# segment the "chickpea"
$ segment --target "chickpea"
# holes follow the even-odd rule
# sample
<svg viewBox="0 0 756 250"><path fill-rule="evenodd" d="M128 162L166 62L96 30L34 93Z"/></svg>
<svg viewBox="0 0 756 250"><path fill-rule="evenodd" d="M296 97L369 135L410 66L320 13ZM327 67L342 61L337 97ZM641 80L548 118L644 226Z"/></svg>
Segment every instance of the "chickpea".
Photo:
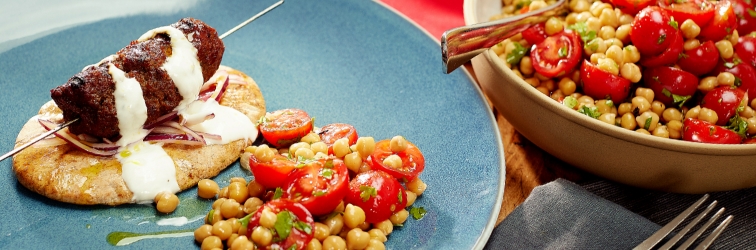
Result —
<svg viewBox="0 0 756 250"><path fill-rule="evenodd" d="M598 118L598 120L611 125L615 125L616 121L616 114L610 113L602 113Z"/></svg>
<svg viewBox="0 0 756 250"><path fill-rule="evenodd" d="M732 73L728 72L721 72L723 73L719 73L716 78L717 82L717 85L722 86L726 85L727 86L734 86L735 84L735 77Z"/></svg>
<svg viewBox="0 0 756 250"><path fill-rule="evenodd" d="M319 250L323 249L323 247L320 241L321 240L316 239L312 239L307 245L305 248L307 250Z"/></svg>
<svg viewBox="0 0 756 250"><path fill-rule="evenodd" d="M203 224L194 231L194 235L195 239L198 243L202 243L204 239L210 236L212 236L212 225L207 224Z"/></svg>
<svg viewBox="0 0 756 250"><path fill-rule="evenodd" d="M213 198L219 193L220 189L217 183L214 181L210 179L203 179L198 182L198 188L197 192L198 196L202 198L207 199Z"/></svg>
<svg viewBox="0 0 756 250"><path fill-rule="evenodd" d="M319 142L315 142L310 145L310 149L316 154L318 153L322 153L327 154L328 152L328 147L326 143L321 141L317 141Z"/></svg>
<svg viewBox="0 0 756 250"><path fill-rule="evenodd" d="M262 214L261 212L260 220L259 222L262 227L269 228L274 228L275 223L277 219L277 215L273 212L267 207L264 207Z"/></svg>
<svg viewBox="0 0 756 250"><path fill-rule="evenodd" d="M245 235L241 235L233 241L230 245L230 249L233 250L251 250L255 249L254 243L251 242Z"/></svg>
<svg viewBox="0 0 756 250"><path fill-rule="evenodd" d="M363 162L362 157L361 157L359 152L357 151L348 154L344 156L344 162L346 166L350 171L354 172L358 172Z"/></svg>
<svg viewBox="0 0 756 250"><path fill-rule="evenodd" d="M682 122L678 120L672 120L667 123L667 130L669 134L669 138L678 139L682 137Z"/></svg>
<svg viewBox="0 0 756 250"><path fill-rule="evenodd" d="M232 232L233 227L232 224L227 221L222 220L213 224L212 229L212 231L213 235L219 237L220 240L226 240L232 235L233 231Z"/></svg>
<svg viewBox="0 0 756 250"><path fill-rule="evenodd" d="M643 113L649 110L651 105L650 103L645 97L637 95L631 99L632 106L632 110L638 109L638 113Z"/></svg>
<svg viewBox="0 0 756 250"><path fill-rule="evenodd" d="M365 213L363 209L357 206L355 206L351 204L347 204L344 211L343 215L344 223L347 227L348 228L355 228L359 226L361 224L365 222Z"/></svg>
<svg viewBox="0 0 756 250"><path fill-rule="evenodd" d="M228 199L222 203L220 207L220 211L223 218L232 218L236 217L239 212L240 208L241 209L240 205L236 200L232 199Z"/></svg>
<svg viewBox="0 0 756 250"><path fill-rule="evenodd" d="M747 126L747 132L749 135L756 134L756 117L751 117L746 120Z"/></svg>
<svg viewBox="0 0 756 250"><path fill-rule="evenodd" d="M216 236L209 236L202 241L201 248L203 250L208 250L216 248L222 248L223 246L222 240L218 237Z"/></svg>
<svg viewBox="0 0 756 250"><path fill-rule="evenodd" d="M309 133L300 139L300 141L309 144L313 144L317 142L321 142L321 138L320 137L317 133L311 132Z"/></svg>
<svg viewBox="0 0 756 250"><path fill-rule="evenodd" d="M407 210L403 209L402 209L391 215L389 219L393 224L402 224L405 222L409 215L409 213Z"/></svg>
<svg viewBox="0 0 756 250"><path fill-rule="evenodd" d="M390 141L390 148L392 152L397 153L402 152L408 148L408 142L404 137L400 136L394 136Z"/></svg>
<svg viewBox="0 0 756 250"><path fill-rule="evenodd" d="M375 146L375 142L373 137L359 137L356 143L356 146L357 150L363 158L363 160L367 158L370 154L371 155L374 150Z"/></svg>
<svg viewBox="0 0 756 250"><path fill-rule="evenodd" d="M642 74L640 70L639 66L633 63L626 63L621 65L620 71L620 75L624 78L634 83L637 83L642 78Z"/></svg>
<svg viewBox="0 0 756 250"><path fill-rule="evenodd" d="M683 36L687 39L692 39L698 36L699 35L701 30L699 26L692 20L691 19L687 19L680 25L680 29L682 32Z"/></svg>
<svg viewBox="0 0 756 250"><path fill-rule="evenodd" d="M383 164L387 166L389 166L393 168L401 168L402 164L402 160L398 155L394 154L390 155L383 160Z"/></svg>
<svg viewBox="0 0 756 250"><path fill-rule="evenodd" d="M531 75L534 73L534 69L532 64L532 60L531 57L527 56L523 56L520 61L520 64L519 69L522 74L530 76Z"/></svg>
<svg viewBox="0 0 756 250"><path fill-rule="evenodd" d="M322 245L323 249L333 250L340 249L347 249L347 247L346 243L343 238L340 237L335 235L330 235L332 236L328 236L323 242Z"/></svg>
<svg viewBox="0 0 756 250"><path fill-rule="evenodd" d="M416 200L417 196L418 195L411 191L405 191L407 198L407 202L406 206L408 207L412 205Z"/></svg>
<svg viewBox="0 0 756 250"><path fill-rule="evenodd" d="M330 230L330 234L333 235L339 234L342 230L344 223L344 222L343 218L341 214L337 214L323 221L323 224L327 225Z"/></svg>
<svg viewBox="0 0 756 250"><path fill-rule="evenodd" d="M662 102L656 100L651 103L651 111L655 113L660 116L661 116L666 107Z"/></svg>
<svg viewBox="0 0 756 250"><path fill-rule="evenodd" d="M247 184L248 196L251 197L261 197L265 192L265 188L258 182L254 180L252 180Z"/></svg>
<svg viewBox="0 0 756 250"><path fill-rule="evenodd" d="M155 197L156 207L159 212L164 213L171 213L176 209L180 202L177 196L174 194L170 192L165 191L160 193Z"/></svg>
<svg viewBox="0 0 756 250"><path fill-rule="evenodd" d="M716 124L718 120L718 116L716 112L715 111L708 108L700 108L699 114L698 115L698 119L709 122L709 123Z"/></svg>
<svg viewBox="0 0 756 250"><path fill-rule="evenodd" d="M706 93L712 90L717 87L719 83L718 82L717 77L711 76L707 77L703 77L699 82L698 89L704 93Z"/></svg>
<svg viewBox="0 0 756 250"><path fill-rule="evenodd" d="M620 123L620 126L624 128L629 130L633 130L636 128L637 124L635 117L632 113L629 112L622 115Z"/></svg>
<svg viewBox="0 0 756 250"><path fill-rule="evenodd" d="M421 177L417 177L407 183L406 184L407 190L408 190L418 195L418 196L423 194L422 193L426 190L427 186L420 178Z"/></svg>
<svg viewBox="0 0 756 250"><path fill-rule="evenodd" d="M387 240L386 234L380 229L376 228L375 228L368 230L368 233L371 239L375 239L380 241L381 242L386 242Z"/></svg>
<svg viewBox="0 0 756 250"><path fill-rule="evenodd" d="M272 240L272 234L270 230L262 226L257 226L252 232L251 237L253 242L260 246L267 246L271 244Z"/></svg>
<svg viewBox="0 0 756 250"><path fill-rule="evenodd" d="M314 231L314 238L319 240L320 241L324 241L327 236L331 235L331 234L329 226L320 222L316 222L315 221L313 233Z"/></svg>
<svg viewBox="0 0 756 250"><path fill-rule="evenodd" d="M393 230L393 223L388 219L381 222L374 224L374 228L380 229L386 235L390 235Z"/></svg>
<svg viewBox="0 0 756 250"><path fill-rule="evenodd" d="M625 60L625 62L636 63L640 60L640 53L634 45L628 45L623 48L623 53L624 53L623 57Z"/></svg>
<svg viewBox="0 0 756 250"><path fill-rule="evenodd" d="M674 108L667 108L662 112L662 116L663 120L667 122L675 120L678 121L682 121L682 114L678 109Z"/></svg>
<svg viewBox="0 0 756 250"><path fill-rule="evenodd" d="M257 161L264 162L270 162L274 156L274 152L272 151L268 145L264 144L257 147L254 153L255 158L259 160Z"/></svg>
<svg viewBox="0 0 756 250"><path fill-rule="evenodd" d="M629 24L624 24L620 26L619 26L615 32L615 38L618 39L624 43L626 43L630 42L630 32L632 28L633 27Z"/></svg>
<svg viewBox="0 0 756 250"><path fill-rule="evenodd" d="M385 245L381 241L374 239L370 239L368 245L365 249L366 250L385 250Z"/></svg>
<svg viewBox="0 0 756 250"><path fill-rule="evenodd" d="M551 35L561 32L564 28L564 24L558 18L552 17L547 20L545 24L544 29L545 33L550 36Z"/></svg>
<svg viewBox="0 0 756 250"><path fill-rule="evenodd" d="M636 118L637 126L641 128L645 129L649 131L653 131L656 127L658 125L659 117L657 114L651 111L646 111L641 114L637 117Z"/></svg>
<svg viewBox="0 0 756 250"><path fill-rule="evenodd" d="M565 95L569 95L575 92L577 85L573 80L567 77L564 77L559 81L558 86L559 90Z"/></svg>
<svg viewBox="0 0 756 250"><path fill-rule="evenodd" d="M606 25L601 27L598 33L598 37L600 37L603 39L609 39L614 38L616 37L616 33L615 29L610 26Z"/></svg>
<svg viewBox="0 0 756 250"><path fill-rule="evenodd" d="M731 59L734 54L733 44L728 40L723 40L716 42L715 45L719 52L721 57L725 59Z"/></svg>
<svg viewBox="0 0 756 250"><path fill-rule="evenodd" d="M245 202L248 197L248 189L246 183L238 182L231 182L228 187L228 198L231 199L235 200L238 204Z"/></svg>
<svg viewBox="0 0 756 250"><path fill-rule="evenodd" d="M666 126L657 126L651 133L652 135L663 138L668 138L670 137L670 133L668 131Z"/></svg>
<svg viewBox="0 0 756 250"><path fill-rule="evenodd" d="M617 111L620 116L624 115L624 114L632 112L633 107L631 103L621 103L618 107Z"/></svg>
<svg viewBox="0 0 756 250"><path fill-rule="evenodd" d="M684 113L685 119L691 118L698 119L701 108L698 106L695 107L690 109L686 112Z"/></svg>
<svg viewBox="0 0 756 250"><path fill-rule="evenodd" d="M694 50L700 46L700 41L696 39L689 39L691 40L686 40L683 45L683 49L686 51Z"/></svg>
<svg viewBox="0 0 756 250"><path fill-rule="evenodd" d="M333 143L333 152L335 156L339 158L343 158L346 154L350 153L351 149L349 147L349 142L347 138L342 138Z"/></svg>

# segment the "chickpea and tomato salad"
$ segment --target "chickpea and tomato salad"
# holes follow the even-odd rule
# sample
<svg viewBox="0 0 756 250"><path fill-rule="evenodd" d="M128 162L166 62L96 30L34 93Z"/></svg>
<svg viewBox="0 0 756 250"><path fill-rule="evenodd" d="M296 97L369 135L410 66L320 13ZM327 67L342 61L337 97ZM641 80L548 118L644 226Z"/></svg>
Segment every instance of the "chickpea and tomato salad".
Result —
<svg viewBox="0 0 756 250"><path fill-rule="evenodd" d="M424 208L411 206L428 186L419 177L425 164L421 150L401 136L376 142L372 137L359 137L356 130L352 125L341 123L329 124L320 128L314 128L314 120L304 111L297 109L285 109L266 114L258 123L265 142L247 147L241 158L242 167L248 169L255 178L249 181L243 177L232 177L228 186L221 188L215 181L208 179L201 180L198 185L198 196L207 199L216 199L203 224L194 231L195 240L205 249L386 249L384 244L396 225L401 225L411 216L415 219L421 219L425 212Z"/></svg>
<svg viewBox="0 0 756 250"><path fill-rule="evenodd" d="M569 0L570 14L552 17L544 23L531 27L491 48L516 75L540 92L576 111L611 125L659 137L706 143L728 144L755 143L756 129L756 25L756 9L750 0L606 0ZM539 9L555 3L551 0L503 0L502 14L493 19L507 17Z"/></svg>

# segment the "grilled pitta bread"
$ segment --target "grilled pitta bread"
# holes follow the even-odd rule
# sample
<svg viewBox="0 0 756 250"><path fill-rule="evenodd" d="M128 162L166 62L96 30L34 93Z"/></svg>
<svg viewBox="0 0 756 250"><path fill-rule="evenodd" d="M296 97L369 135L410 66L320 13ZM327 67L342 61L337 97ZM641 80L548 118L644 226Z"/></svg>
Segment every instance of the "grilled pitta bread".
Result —
<svg viewBox="0 0 756 250"><path fill-rule="evenodd" d="M121 175L121 163L114 157L103 157L90 154L68 144L42 147L31 146L13 157L13 169L19 182L30 190L55 200L70 203L88 205L98 204L115 205L131 203L133 194L127 187ZM243 150L250 142L243 140L238 140L228 144L221 145L194 146L173 144L166 144L162 147L173 160L176 168L177 181L181 191L194 186L202 179L211 178L236 161ZM265 102L258 86L251 78L243 73L224 66L219 68L243 77L247 84L230 84L220 103L222 105L232 107L246 115L254 122L265 114ZM38 115L30 119L21 129L15 143L17 147L46 131L38 122L36 118L45 118L57 123L63 123L61 110L51 101L42 106Z"/></svg>

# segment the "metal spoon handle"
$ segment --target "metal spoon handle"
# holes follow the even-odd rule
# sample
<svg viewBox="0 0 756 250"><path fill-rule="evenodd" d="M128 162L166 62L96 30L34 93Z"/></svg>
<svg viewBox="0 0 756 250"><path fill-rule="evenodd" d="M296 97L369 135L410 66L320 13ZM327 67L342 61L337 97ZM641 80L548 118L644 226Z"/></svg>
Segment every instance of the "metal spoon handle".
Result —
<svg viewBox="0 0 756 250"><path fill-rule="evenodd" d="M44 133L34 138L28 142L8 152L0 157L0 161L2 161L9 157L14 155L19 152L43 139L64 128L79 120L79 117L72 120L64 123L55 128ZM281 0L277 2L258 13L249 19L241 23L218 37L222 39L236 31L251 22L275 8L284 3L284 0Z"/></svg>
<svg viewBox="0 0 756 250"><path fill-rule="evenodd" d="M491 47L508 38L513 36L534 25L544 22L553 16L566 14L569 9L567 0L559 0L557 3L541 9L523 14L489 22L482 23L459 27L448 30L444 32L441 38L441 43L444 72L448 74L474 57Z"/></svg>

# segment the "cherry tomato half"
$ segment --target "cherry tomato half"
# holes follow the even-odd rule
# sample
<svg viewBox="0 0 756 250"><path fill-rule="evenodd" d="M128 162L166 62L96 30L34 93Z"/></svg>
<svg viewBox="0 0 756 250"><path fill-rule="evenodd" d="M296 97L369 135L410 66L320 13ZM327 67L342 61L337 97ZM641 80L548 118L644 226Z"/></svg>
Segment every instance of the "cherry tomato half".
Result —
<svg viewBox="0 0 756 250"><path fill-rule="evenodd" d="M711 109L717 113L718 119L716 124L722 126L727 125L730 119L738 113L738 109L747 104L746 92L741 89L728 86L720 86L710 91L706 94L701 102L701 107Z"/></svg>
<svg viewBox="0 0 756 250"><path fill-rule="evenodd" d="M541 42L547 38L548 36L545 32L545 23L541 23L534 25L527 29L521 32L523 38L530 44L537 44Z"/></svg>
<svg viewBox="0 0 756 250"><path fill-rule="evenodd" d="M706 26L701 26L701 30L698 37L699 40L704 41L710 40L716 42L721 40L737 28L738 21L731 2L726 0L716 2L715 7L715 12L711 21Z"/></svg>
<svg viewBox="0 0 756 250"><path fill-rule="evenodd" d="M575 32L565 31L558 34L548 37L541 42L533 46L531 53L532 64L535 70L542 75L548 77L554 77L565 74L572 71L578 63L583 54L581 37Z"/></svg>
<svg viewBox="0 0 756 250"><path fill-rule="evenodd" d="M629 93L632 82L618 75L614 75L599 68L592 64L585 59L580 69L580 78L582 87L585 94L597 100L602 99L610 99L616 103L620 103L626 99Z"/></svg>
<svg viewBox="0 0 756 250"><path fill-rule="evenodd" d="M256 181L267 189L281 187L290 173L295 169L297 163L282 155L276 154L270 162L261 162L252 154L250 157L249 162L250 170L254 176Z"/></svg>
<svg viewBox="0 0 756 250"><path fill-rule="evenodd" d="M689 18L701 27L707 24L713 18L715 7L713 3L705 0L658 0L658 6L665 10L680 24Z"/></svg>
<svg viewBox="0 0 756 250"><path fill-rule="evenodd" d="M754 31L756 31L756 8L752 4L752 0L730 0L733 5L733 9L735 13L738 18L737 30L740 35L744 35L749 34Z"/></svg>
<svg viewBox="0 0 756 250"><path fill-rule="evenodd" d="M719 126L714 125L708 122L692 118L684 119L683 126L683 140L695 142L719 144L737 144L741 143L742 139L736 132Z"/></svg>
<svg viewBox="0 0 756 250"><path fill-rule="evenodd" d="M655 98L668 106L679 106L691 98L697 92L699 81L696 76L683 70L672 67L664 66L649 68L643 71L644 85L653 90Z"/></svg>
<svg viewBox="0 0 756 250"><path fill-rule="evenodd" d="M726 62L721 59L713 71L715 76L722 72L729 72L735 76L736 86L741 89L742 89L748 93L749 100L753 100L756 96L756 68L747 63L730 61Z"/></svg>
<svg viewBox="0 0 756 250"><path fill-rule="evenodd" d="M639 63L644 66L649 67L654 67L674 64L679 58L681 53L683 52L684 39L681 34L681 32L674 32L672 33L668 33L667 39L672 41L667 45L670 46L660 54L656 55L647 55L642 57Z"/></svg>
<svg viewBox="0 0 756 250"><path fill-rule="evenodd" d="M735 53L742 62L750 64L752 66L756 67L756 37L748 36L742 36L738 38L738 42L734 47Z"/></svg>
<svg viewBox="0 0 756 250"><path fill-rule="evenodd" d="M424 169L424 157L420 149L410 142L407 142L408 146L404 151L396 153L392 152L390 146L390 140L381 140L375 144L375 148L371 156L372 161L371 165L371 169L375 169L384 171L390 174L396 178L408 181L417 177ZM392 154L399 156L402 162L402 166L398 168L383 164L383 161Z"/></svg>
<svg viewBox="0 0 756 250"><path fill-rule="evenodd" d="M260 226L260 220L263 210L268 209L277 215L277 220L274 228L270 229L273 234L272 244L261 249L295 249L300 250L305 249L307 245L314 235L314 221L312 216L305 207L298 203L283 199L278 199L267 202L250 217L246 232L246 236L251 240L254 229Z"/></svg>
<svg viewBox="0 0 756 250"><path fill-rule="evenodd" d="M322 127L320 130L319 135L321 139L328 147L328 153L333 155L333 144L339 139L343 138L347 138L349 142L349 146L355 144L358 138L358 134L356 130L352 125L343 123L333 123Z"/></svg>
<svg viewBox="0 0 756 250"><path fill-rule="evenodd" d="M293 171L288 177L283 185L284 193L282 197L300 203L315 216L330 214L338 206L348 192L348 169L341 159L324 158L304 163L304 166Z"/></svg>
<svg viewBox="0 0 756 250"><path fill-rule="evenodd" d="M631 15L634 15L646 7L654 3L654 0L611 0L612 5L619 9L624 13Z"/></svg>
<svg viewBox="0 0 756 250"><path fill-rule="evenodd" d="M691 50L684 51L682 55L677 62L678 66L682 69L696 76L700 76L710 72L716 67L719 57L719 52L718 50L712 41L706 41L696 48Z"/></svg>
<svg viewBox="0 0 756 250"><path fill-rule="evenodd" d="M650 6L641 10L635 17L633 21L630 36L632 42L642 55L658 55L665 51L673 41L673 37L679 32L677 27L672 25L670 15L664 10L657 6Z"/></svg>
<svg viewBox="0 0 756 250"><path fill-rule="evenodd" d="M304 136L311 132L313 128L313 122L309 115L305 111L298 109L284 109L282 110L278 110L271 113L267 113L259 125L260 131L263 136L268 142L276 147L286 147L298 141Z"/></svg>
<svg viewBox="0 0 756 250"><path fill-rule="evenodd" d="M347 203L357 206L363 209L368 223L376 223L387 220L392 214L405 208L407 200L406 193L403 187L394 177L387 173L379 170L370 170L357 174L350 182L349 187L349 191L345 199Z"/></svg>

